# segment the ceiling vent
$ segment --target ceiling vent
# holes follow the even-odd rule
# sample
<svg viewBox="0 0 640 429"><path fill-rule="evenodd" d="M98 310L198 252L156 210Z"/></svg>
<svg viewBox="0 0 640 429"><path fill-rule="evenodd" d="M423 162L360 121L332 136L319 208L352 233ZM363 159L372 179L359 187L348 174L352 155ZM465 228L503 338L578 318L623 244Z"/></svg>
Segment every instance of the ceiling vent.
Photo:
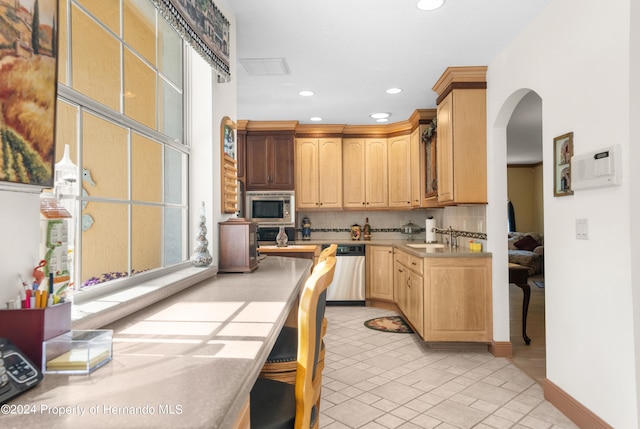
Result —
<svg viewBox="0 0 640 429"><path fill-rule="evenodd" d="M273 76L286 75L290 74L290 71L286 61L284 58L250 58L248 59L239 59L239 61L243 67L250 76Z"/></svg>

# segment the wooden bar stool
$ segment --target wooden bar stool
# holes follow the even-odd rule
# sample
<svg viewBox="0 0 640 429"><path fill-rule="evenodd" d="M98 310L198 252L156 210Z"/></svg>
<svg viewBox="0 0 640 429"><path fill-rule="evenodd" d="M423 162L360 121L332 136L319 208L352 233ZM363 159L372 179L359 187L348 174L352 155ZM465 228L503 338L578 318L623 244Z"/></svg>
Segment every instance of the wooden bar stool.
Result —
<svg viewBox="0 0 640 429"><path fill-rule="evenodd" d="M326 302L326 289L331 282L335 271L336 257L330 257L318 264L305 284L300 301L298 317L296 364L296 375L294 384L263 378L258 378L250 393L250 425L251 429L264 428L319 428L319 405L321 397L321 381L322 367L318 365L323 333L322 324Z"/></svg>
<svg viewBox="0 0 640 429"><path fill-rule="evenodd" d="M294 384L296 379L298 336L298 328L285 326L282 329L265 363L259 376L262 378L267 378ZM337 251L337 244L332 244L323 250L318 259L318 263L312 272L314 272L321 263L331 257L335 258ZM325 352L324 345L322 342L319 357L319 362L320 366L324 367L324 358ZM322 328L322 337L326 332L327 322L323 311ZM333 279L333 271L330 280L327 287Z"/></svg>

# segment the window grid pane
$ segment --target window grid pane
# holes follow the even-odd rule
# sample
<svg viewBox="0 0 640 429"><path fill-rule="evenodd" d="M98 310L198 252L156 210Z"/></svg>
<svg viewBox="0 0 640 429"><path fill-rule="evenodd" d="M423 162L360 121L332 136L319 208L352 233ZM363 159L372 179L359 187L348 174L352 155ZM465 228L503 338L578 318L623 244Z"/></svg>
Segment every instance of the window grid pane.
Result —
<svg viewBox="0 0 640 429"><path fill-rule="evenodd" d="M102 282L188 261L188 152L183 143L184 125L183 74L184 44L181 38L157 11L150 0L60 0L60 13L70 17L69 23L62 19L60 41L70 48L60 55L59 82L66 87L59 91L59 104L77 105L76 121L72 120L73 109L59 117L57 134L72 146L72 156L84 173L78 191L79 202L76 214L82 233L76 249L81 266L76 267L76 284L91 286Z"/></svg>

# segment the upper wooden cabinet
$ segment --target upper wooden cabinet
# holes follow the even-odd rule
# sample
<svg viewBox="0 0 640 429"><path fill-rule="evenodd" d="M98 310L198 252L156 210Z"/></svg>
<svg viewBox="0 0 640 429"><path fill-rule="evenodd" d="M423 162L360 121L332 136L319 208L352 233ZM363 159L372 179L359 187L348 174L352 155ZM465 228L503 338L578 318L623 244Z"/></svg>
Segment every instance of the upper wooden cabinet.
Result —
<svg viewBox="0 0 640 429"><path fill-rule="evenodd" d="M388 208L388 176L387 153L387 138L344 138L343 143L343 208Z"/></svg>
<svg viewBox="0 0 640 429"><path fill-rule="evenodd" d="M442 205L472 203L487 203L486 107L486 67L449 67L433 88L438 93L437 122L437 157L438 203Z"/></svg>
<svg viewBox="0 0 640 429"><path fill-rule="evenodd" d="M421 184L420 175L421 161L420 151L421 145L418 127L412 134L389 138L388 143L388 178L389 200L388 206L391 208L405 208L420 207L421 203Z"/></svg>
<svg viewBox="0 0 640 429"><path fill-rule="evenodd" d="M295 145L295 185L296 205L297 209L333 209L342 207L342 138L297 138Z"/></svg>
<svg viewBox="0 0 640 429"><path fill-rule="evenodd" d="M293 132L278 133L274 132L248 132L246 136L246 190L294 190L294 141Z"/></svg>
<svg viewBox="0 0 640 429"><path fill-rule="evenodd" d="M425 157L421 154L422 142L421 144L420 126L414 130L410 136L410 152L411 156L410 163L411 205L413 207L420 207L422 204L422 196L426 191L423 190L423 180L420 180L423 176L422 172L425 167Z"/></svg>

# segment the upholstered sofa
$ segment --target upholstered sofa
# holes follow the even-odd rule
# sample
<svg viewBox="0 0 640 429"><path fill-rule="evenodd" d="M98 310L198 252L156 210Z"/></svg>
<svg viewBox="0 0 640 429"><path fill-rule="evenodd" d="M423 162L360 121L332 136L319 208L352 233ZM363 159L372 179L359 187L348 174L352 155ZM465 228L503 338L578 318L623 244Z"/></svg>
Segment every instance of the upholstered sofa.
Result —
<svg viewBox="0 0 640 429"><path fill-rule="evenodd" d="M544 261L543 262L544 254L543 236L539 233L531 232L524 233L520 232L510 232L508 240L508 256L509 262L528 267L530 276L537 274L542 273Z"/></svg>

